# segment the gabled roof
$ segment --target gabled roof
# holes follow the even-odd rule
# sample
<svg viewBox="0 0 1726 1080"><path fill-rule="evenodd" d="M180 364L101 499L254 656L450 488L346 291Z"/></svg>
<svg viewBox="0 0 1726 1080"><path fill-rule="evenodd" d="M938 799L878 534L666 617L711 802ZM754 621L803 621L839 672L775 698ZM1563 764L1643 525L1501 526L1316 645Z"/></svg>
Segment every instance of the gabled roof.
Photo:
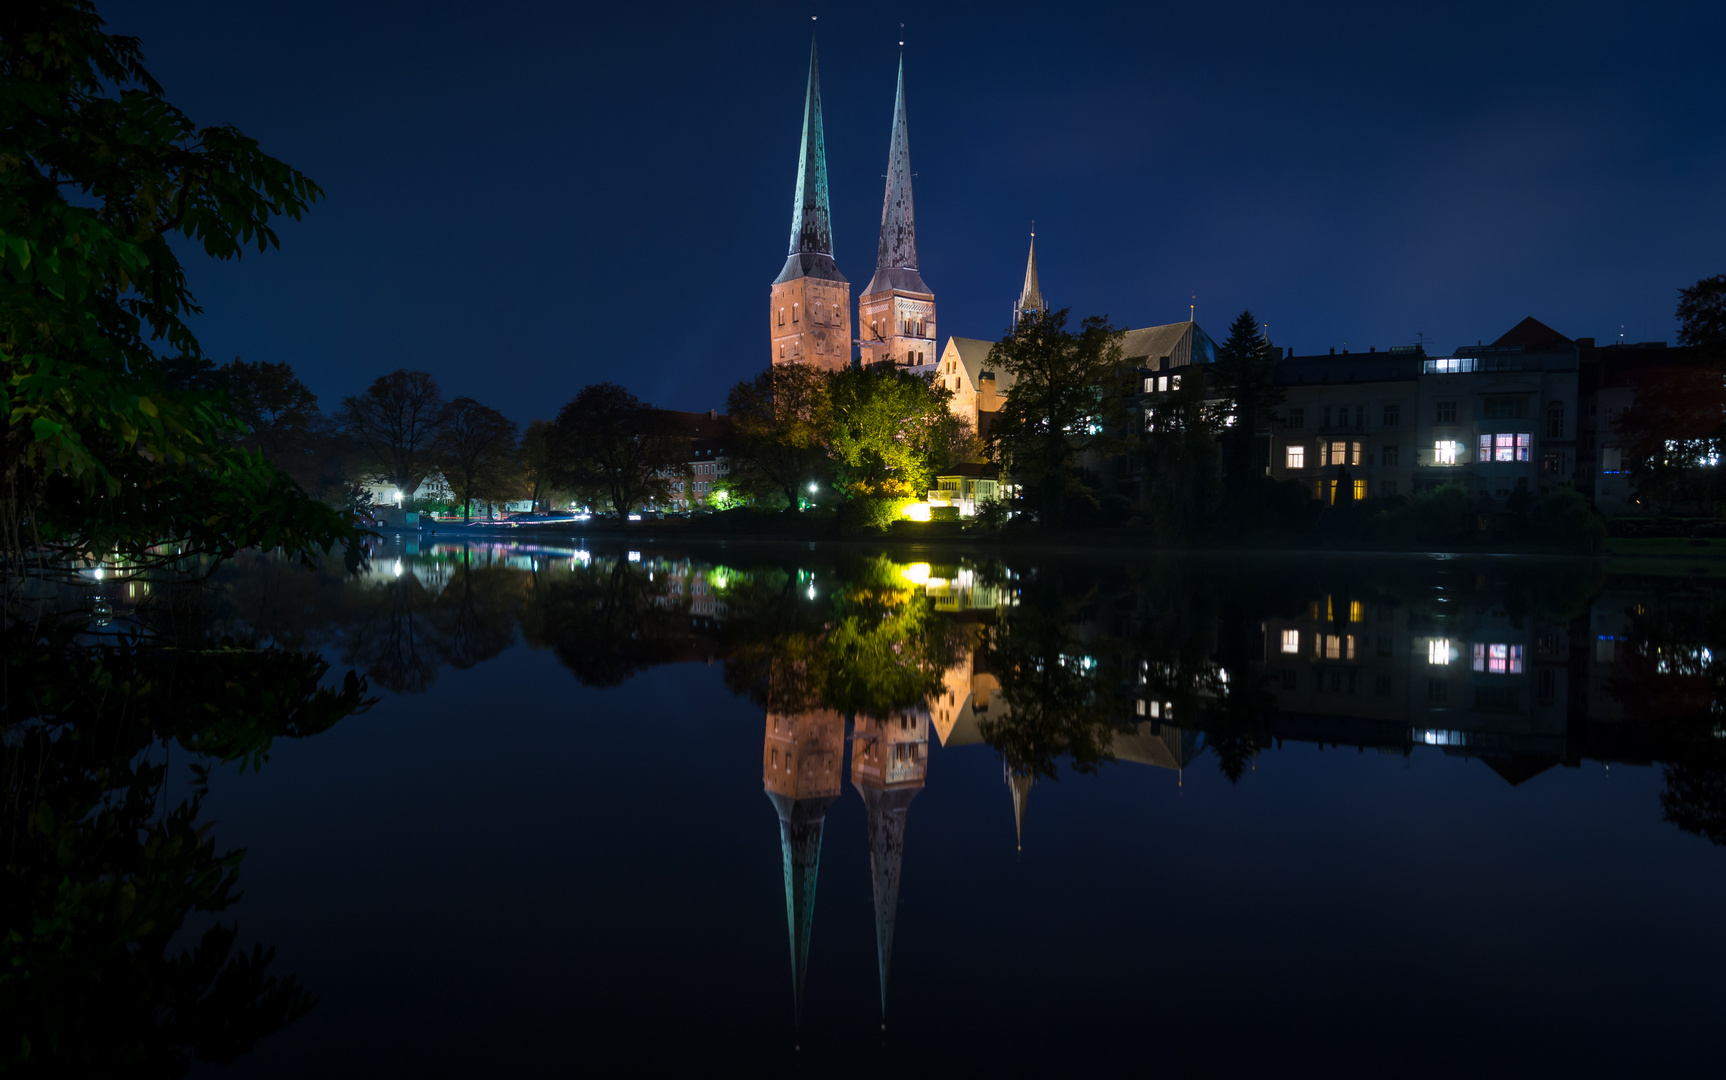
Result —
<svg viewBox="0 0 1726 1080"><path fill-rule="evenodd" d="M1199 362L1206 362L1210 357L1206 355L1209 339L1194 321L1127 330L1122 339L1122 355L1130 363L1145 361L1154 363L1164 356L1169 358L1171 366L1183 366L1194 362L1195 340L1199 342ZM1214 345L1207 351L1214 355Z"/></svg>
<svg viewBox="0 0 1726 1080"><path fill-rule="evenodd" d="M1004 394L1011 389L1016 380L1014 376L1003 370L988 369L987 358L995 343L987 340L964 338L955 336L948 338L948 347L941 352L942 359L946 358L949 350L956 351L972 387L979 387L983 371L993 370L997 392Z"/></svg>
<svg viewBox="0 0 1726 1080"><path fill-rule="evenodd" d="M1530 316L1525 318L1493 343L1492 347L1513 347L1520 346L1529 352L1564 350L1573 347L1573 341Z"/></svg>

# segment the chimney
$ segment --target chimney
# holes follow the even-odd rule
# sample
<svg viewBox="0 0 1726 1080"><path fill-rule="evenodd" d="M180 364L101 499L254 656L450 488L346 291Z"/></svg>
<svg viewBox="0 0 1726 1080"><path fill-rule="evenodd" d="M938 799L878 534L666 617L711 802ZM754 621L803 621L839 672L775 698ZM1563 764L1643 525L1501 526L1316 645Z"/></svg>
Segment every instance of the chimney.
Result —
<svg viewBox="0 0 1726 1080"><path fill-rule="evenodd" d="M1333 345L1329 350L1330 355L1336 355L1336 349Z"/></svg>
<svg viewBox="0 0 1726 1080"><path fill-rule="evenodd" d="M1376 353L1376 346L1369 346L1369 353Z"/></svg>

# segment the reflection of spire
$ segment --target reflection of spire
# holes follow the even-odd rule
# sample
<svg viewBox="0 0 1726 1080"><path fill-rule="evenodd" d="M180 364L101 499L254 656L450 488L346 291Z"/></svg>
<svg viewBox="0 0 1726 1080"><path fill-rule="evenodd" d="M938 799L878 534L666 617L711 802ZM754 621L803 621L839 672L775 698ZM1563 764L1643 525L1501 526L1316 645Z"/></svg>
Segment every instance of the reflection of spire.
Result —
<svg viewBox="0 0 1726 1080"><path fill-rule="evenodd" d="M852 758L852 783L864 800L870 849L882 1016L885 1022L886 1002L909 804L925 783L927 771L928 717L922 710L906 710L884 720L864 715L856 717Z"/></svg>
<svg viewBox="0 0 1726 1080"><path fill-rule="evenodd" d="M1022 851L1024 814L1029 792L1034 782L1034 775L1029 773L1019 773L1007 768L1004 763L1004 779L1011 791L1015 821L1017 848Z"/></svg>
<svg viewBox="0 0 1726 1080"><path fill-rule="evenodd" d="M763 759L763 784L779 816L795 1013L799 1022L806 976L825 814L840 793L840 771L843 748L843 718L834 711L820 711L796 715L767 714Z"/></svg>
<svg viewBox="0 0 1726 1080"><path fill-rule="evenodd" d="M794 800L777 793L769 793L780 818L784 883L792 969L795 1016L800 1020L813 918L825 813L835 798Z"/></svg>
<svg viewBox="0 0 1726 1080"><path fill-rule="evenodd" d="M909 805L922 786L884 790L856 785L865 802L870 850L882 1016L886 1016L886 998L898 898L901 879L906 825Z"/></svg>

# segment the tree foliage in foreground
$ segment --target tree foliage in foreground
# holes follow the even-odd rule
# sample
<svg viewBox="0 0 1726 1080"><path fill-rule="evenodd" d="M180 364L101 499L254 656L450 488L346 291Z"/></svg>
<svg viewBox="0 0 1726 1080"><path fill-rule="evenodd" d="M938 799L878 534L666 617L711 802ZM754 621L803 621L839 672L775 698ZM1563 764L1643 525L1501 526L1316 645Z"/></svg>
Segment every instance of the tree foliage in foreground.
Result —
<svg viewBox="0 0 1726 1080"><path fill-rule="evenodd" d="M277 246L276 219L297 220L321 193L315 184L230 125L199 127L171 103L143 65L137 40L111 35L87 0L14 0L0 8L0 78L7 113L0 167L0 412L5 416L0 484L0 560L13 587L22 573L70 575L90 550L157 567L186 552L225 557L249 545L279 546L304 556L355 536L335 512L309 499L279 468L229 441L243 425L217 394L168 390L156 347L196 360L204 355L185 319L198 310L172 242L177 236L222 261Z"/></svg>
<svg viewBox="0 0 1726 1080"><path fill-rule="evenodd" d="M1028 315L990 350L987 365L1014 376L1012 388L989 433L998 463L1015 476L1048 523L1059 523L1068 496L1095 498L1077 466L1086 453L1114 453L1122 450L1119 433L1125 423L1130 373L1125 370L1121 349L1122 332L1102 316L1086 317L1076 334L1067 329L1068 308L1040 316Z"/></svg>

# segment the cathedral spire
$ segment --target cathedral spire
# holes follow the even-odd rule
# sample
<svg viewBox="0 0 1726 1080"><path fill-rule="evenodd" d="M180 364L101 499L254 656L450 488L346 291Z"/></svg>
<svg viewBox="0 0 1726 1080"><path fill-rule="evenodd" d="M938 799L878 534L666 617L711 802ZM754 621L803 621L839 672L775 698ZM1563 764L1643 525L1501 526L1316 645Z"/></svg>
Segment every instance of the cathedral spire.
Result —
<svg viewBox="0 0 1726 1080"><path fill-rule="evenodd" d="M919 275L904 79L903 54L899 66L883 206L876 272L864 294L869 295L895 289L922 294L931 292Z"/></svg>
<svg viewBox="0 0 1726 1080"><path fill-rule="evenodd" d="M1024 283L1021 294L1013 309L1013 325L1015 330L1025 314L1034 312L1040 315L1046 314L1049 308L1040 291L1035 248L1035 235L1034 226L1031 234L1030 247Z"/></svg>
<svg viewBox="0 0 1726 1080"><path fill-rule="evenodd" d="M819 81L817 46L812 38L811 53L789 248L789 255L816 254L832 256L831 219Z"/></svg>
<svg viewBox="0 0 1726 1080"><path fill-rule="evenodd" d="M881 1010L884 1023L898 898L901 883L908 807L922 786L883 789L857 784L865 804L869 840L877 945Z"/></svg>
<svg viewBox="0 0 1726 1080"><path fill-rule="evenodd" d="M1005 770L1006 774L1005 779L1011 791L1015 823L1017 848L1022 851L1024 815L1029 792L1034 782L1034 775L1030 773L1019 773L1015 771Z"/></svg>

